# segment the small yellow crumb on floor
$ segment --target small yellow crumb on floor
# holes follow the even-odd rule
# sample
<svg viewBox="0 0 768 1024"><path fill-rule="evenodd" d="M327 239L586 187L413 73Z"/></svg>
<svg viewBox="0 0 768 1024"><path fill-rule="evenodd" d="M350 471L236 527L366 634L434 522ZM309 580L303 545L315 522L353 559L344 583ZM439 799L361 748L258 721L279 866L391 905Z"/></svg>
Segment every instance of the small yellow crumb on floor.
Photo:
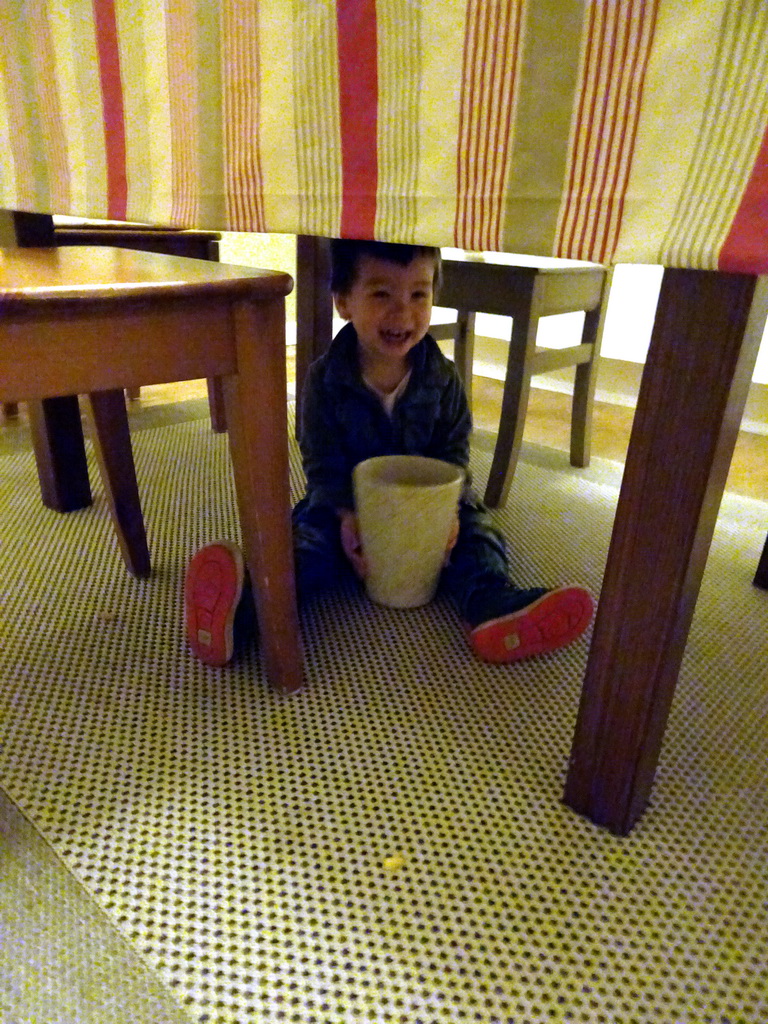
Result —
<svg viewBox="0 0 768 1024"><path fill-rule="evenodd" d="M382 865L385 870L390 873L393 873L399 870L405 863L405 858L402 854L396 853L385 858Z"/></svg>

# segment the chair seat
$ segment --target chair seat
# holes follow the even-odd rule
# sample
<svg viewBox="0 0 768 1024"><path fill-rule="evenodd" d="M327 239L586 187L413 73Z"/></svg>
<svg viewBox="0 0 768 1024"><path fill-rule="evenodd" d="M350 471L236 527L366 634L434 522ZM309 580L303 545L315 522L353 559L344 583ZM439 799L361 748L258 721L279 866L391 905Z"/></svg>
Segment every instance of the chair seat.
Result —
<svg viewBox="0 0 768 1024"><path fill-rule="evenodd" d="M454 323L432 325L433 337L453 340L455 362L471 403L472 375L476 312L512 317L512 327L497 441L484 499L491 508L506 503L521 448L532 375L572 366L575 372L571 427L571 464L585 467L590 460L592 414L600 348L611 273L601 266L531 267L472 260L444 260L437 304L458 311ZM582 311L586 314L580 343L560 350L536 346L538 323L543 316Z"/></svg>

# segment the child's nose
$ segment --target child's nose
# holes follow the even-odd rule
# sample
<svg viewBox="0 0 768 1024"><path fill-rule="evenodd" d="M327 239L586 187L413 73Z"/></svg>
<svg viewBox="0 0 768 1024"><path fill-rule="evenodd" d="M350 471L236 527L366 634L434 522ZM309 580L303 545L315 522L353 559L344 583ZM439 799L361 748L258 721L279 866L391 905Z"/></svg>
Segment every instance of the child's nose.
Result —
<svg viewBox="0 0 768 1024"><path fill-rule="evenodd" d="M394 321L398 322L407 320L408 315L408 305L406 301L397 297L393 297L389 307L389 318Z"/></svg>

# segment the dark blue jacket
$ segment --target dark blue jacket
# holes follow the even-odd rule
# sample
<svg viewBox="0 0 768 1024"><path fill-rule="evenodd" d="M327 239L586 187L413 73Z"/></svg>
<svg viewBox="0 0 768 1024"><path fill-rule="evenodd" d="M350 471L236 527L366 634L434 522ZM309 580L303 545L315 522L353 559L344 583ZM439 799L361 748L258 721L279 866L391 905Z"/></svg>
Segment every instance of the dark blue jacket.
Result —
<svg viewBox="0 0 768 1024"><path fill-rule="evenodd" d="M410 351L411 375L405 390L396 402L390 419L378 398L363 382L359 367L357 335L352 325L348 323L337 335L326 353L311 365L303 390L301 424L299 439L307 481L306 499L309 506L353 509L352 470L363 459L390 454L420 454L468 467L471 418L463 386L453 363L444 356L431 336L427 335ZM467 478L464 499L474 503Z"/></svg>

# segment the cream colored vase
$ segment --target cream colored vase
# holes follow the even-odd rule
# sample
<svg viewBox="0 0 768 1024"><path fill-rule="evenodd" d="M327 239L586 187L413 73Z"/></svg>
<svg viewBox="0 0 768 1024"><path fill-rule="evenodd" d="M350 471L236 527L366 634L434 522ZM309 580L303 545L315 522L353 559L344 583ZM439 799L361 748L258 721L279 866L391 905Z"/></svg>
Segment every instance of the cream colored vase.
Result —
<svg viewBox="0 0 768 1024"><path fill-rule="evenodd" d="M454 523L464 476L463 469L450 463L421 456L398 455L373 458L359 463L353 471L353 481L360 536L368 570L366 588L370 598L380 604L402 608L414 607L427 603L434 595L444 560L446 546Z"/></svg>

